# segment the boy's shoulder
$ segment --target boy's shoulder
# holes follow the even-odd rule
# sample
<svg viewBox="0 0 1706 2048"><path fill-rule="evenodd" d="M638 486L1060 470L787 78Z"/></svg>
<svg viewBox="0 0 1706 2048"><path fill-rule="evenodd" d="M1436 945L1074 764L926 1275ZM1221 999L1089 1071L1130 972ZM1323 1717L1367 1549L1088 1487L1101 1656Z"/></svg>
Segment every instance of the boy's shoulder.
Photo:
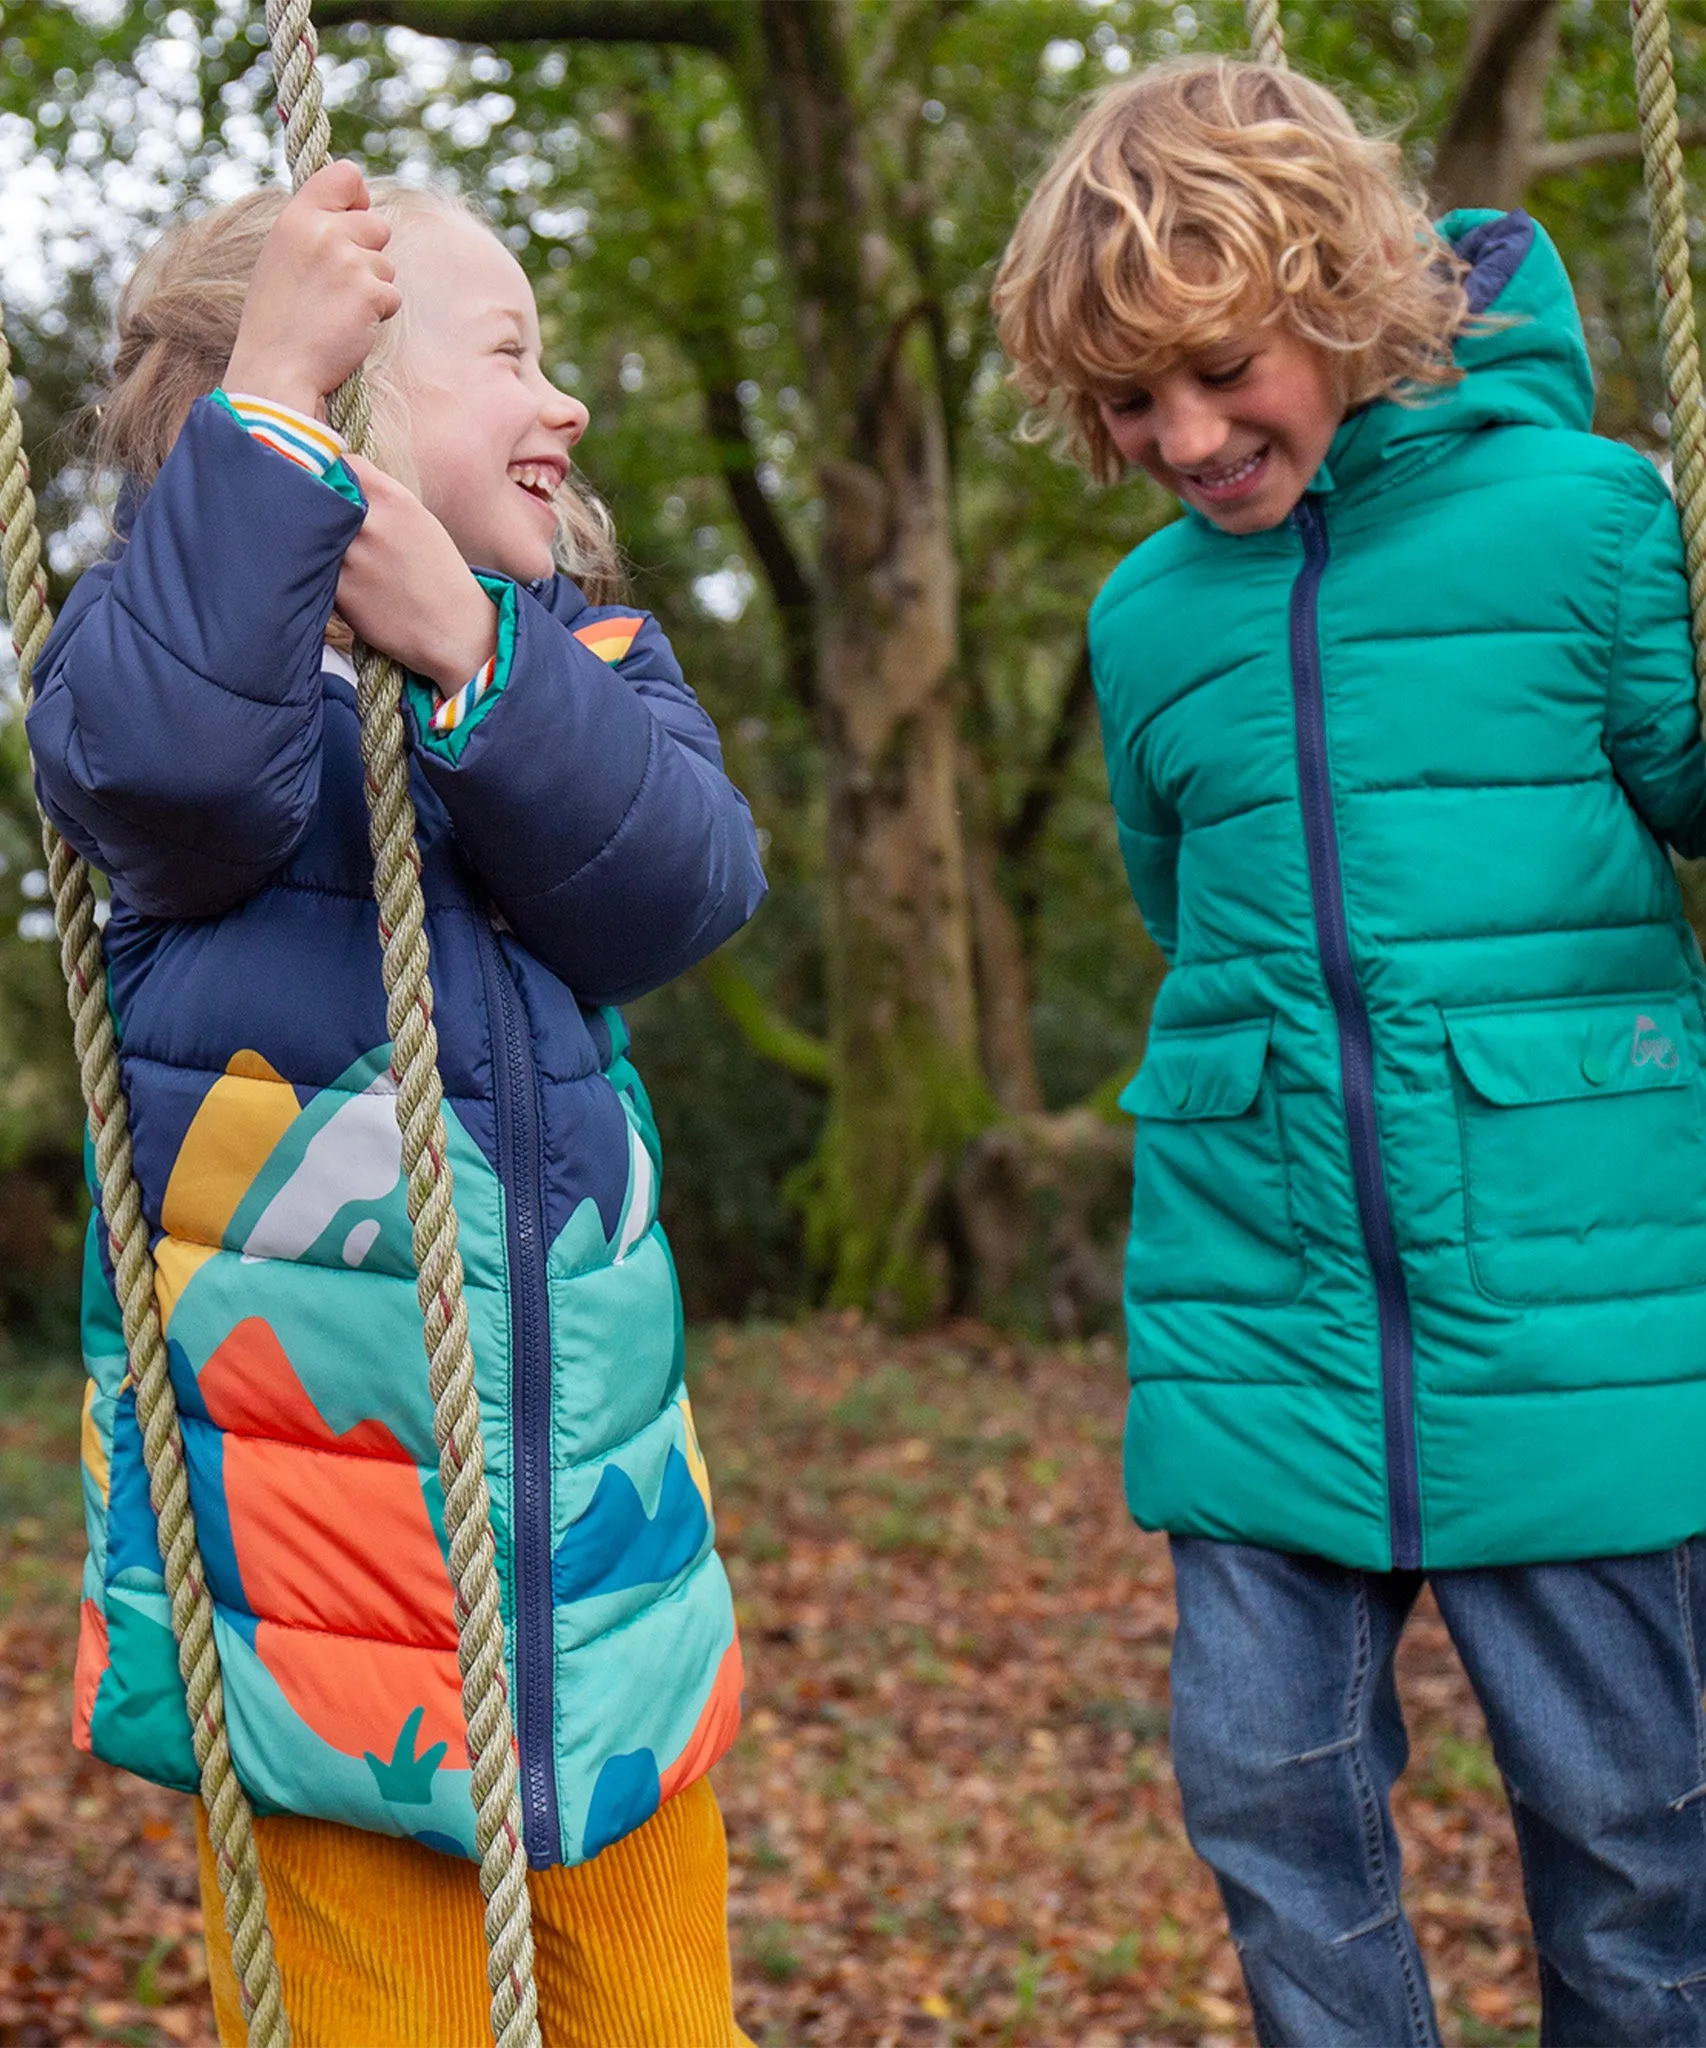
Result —
<svg viewBox="0 0 1706 2048"><path fill-rule="evenodd" d="M1188 515L1182 514L1140 542L1113 570L1091 606L1088 628L1093 646L1116 614L1133 602L1149 596L1165 596L1165 587L1175 579L1201 567L1213 537Z"/></svg>
<svg viewBox="0 0 1706 2048"><path fill-rule="evenodd" d="M1664 477L1652 458L1630 443L1591 430L1515 424L1466 438L1470 446L1481 449L1490 460L1526 478L1541 480L1574 478L1585 484L1601 483L1633 494L1640 501L1656 503L1669 494Z"/></svg>

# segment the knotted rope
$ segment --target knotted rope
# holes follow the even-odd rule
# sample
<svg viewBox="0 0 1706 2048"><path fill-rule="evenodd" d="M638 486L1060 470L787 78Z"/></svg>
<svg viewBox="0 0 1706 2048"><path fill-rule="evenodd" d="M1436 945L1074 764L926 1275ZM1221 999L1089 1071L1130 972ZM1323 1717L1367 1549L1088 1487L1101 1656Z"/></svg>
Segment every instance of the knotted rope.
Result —
<svg viewBox="0 0 1706 2048"><path fill-rule="evenodd" d="M389 659L358 648L359 697L398 1117L444 1493L488 1943L493 2029L499 2048L539 2048L521 1812L505 1676L503 1630L437 1059L419 862L400 704L401 676ZM204 1803L251 2048L288 2048L289 2038L248 1804L232 1766L208 1589L190 1507L181 1433L160 1324L149 1235L135 1175L90 873L44 817L43 834L76 1047L117 1287ZM0 331L0 542L23 707L31 703L34 666L52 625L8 347ZM269 1L268 26L293 179L298 186L327 160L329 140L314 64L316 48L306 0ZM332 421L359 452L370 421L359 372L331 400Z"/></svg>
<svg viewBox="0 0 1706 2048"><path fill-rule="evenodd" d="M1706 407L1703 403L1699 340L1694 317L1687 232L1685 171L1676 115L1676 95L1667 9L1663 0L1630 0L1635 75L1673 469L1673 483L1683 535L1692 612L1696 685L1706 703Z"/></svg>
<svg viewBox="0 0 1706 2048"><path fill-rule="evenodd" d="M481 1880L485 1899L493 2030L499 2048L538 2048L539 2034L523 1826L504 1655L504 1633L439 1073L414 807L409 790L409 759L401 710L402 673L388 657L357 645L358 698L397 1109L445 1505ZM293 185L297 188L329 159L329 137L315 62L317 50L308 0L268 0L266 21ZM328 401L329 418L358 454L365 450L371 417L364 379L358 369Z"/></svg>
<svg viewBox="0 0 1706 2048"><path fill-rule="evenodd" d="M251 2048L288 2048L289 2037L248 1806L231 1761L210 1597L190 1505L181 1432L158 1311L149 1231L137 1187L91 876L44 815L41 824L75 1047L93 1142L101 1205L120 1307L197 1766ZM29 487L9 346L0 331L0 547L23 707L32 702L34 667L51 626L33 493Z"/></svg>
<svg viewBox="0 0 1706 2048"><path fill-rule="evenodd" d="M1245 0L1245 17L1252 54L1258 62L1280 69L1288 69L1278 0Z"/></svg>

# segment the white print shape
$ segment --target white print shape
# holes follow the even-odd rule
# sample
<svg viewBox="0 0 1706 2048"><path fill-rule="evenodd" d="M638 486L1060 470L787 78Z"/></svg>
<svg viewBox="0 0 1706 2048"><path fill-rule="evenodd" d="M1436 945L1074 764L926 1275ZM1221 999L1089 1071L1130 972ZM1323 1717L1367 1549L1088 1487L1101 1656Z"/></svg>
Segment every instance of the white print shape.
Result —
<svg viewBox="0 0 1706 2048"><path fill-rule="evenodd" d="M631 1158L631 1181L627 1206L619 1231L612 1263L621 1263L649 1228L652 1220L651 1207L654 1177L651 1157L635 1127L630 1122Z"/></svg>
<svg viewBox="0 0 1706 2048"><path fill-rule="evenodd" d="M1679 1055L1673 1042L1659 1030L1654 1019L1639 1013L1635 1022L1631 1053L1631 1064L1635 1066L1654 1065L1665 1071L1673 1070L1678 1064Z"/></svg>
<svg viewBox="0 0 1706 2048"><path fill-rule="evenodd" d="M346 1265L355 1268L360 1266L367 1253L379 1237L381 1227L377 1218L366 1218L354 1225L348 1233L341 1253Z"/></svg>
<svg viewBox="0 0 1706 2048"><path fill-rule="evenodd" d="M319 1238L339 1209L349 1202L382 1200L396 1186L401 1174L401 1142L396 1120L394 1084L386 1073L361 1094L346 1101L310 1140L298 1167L264 1210L243 1246L245 1259L299 1259ZM345 1245L346 1259L355 1235Z"/></svg>

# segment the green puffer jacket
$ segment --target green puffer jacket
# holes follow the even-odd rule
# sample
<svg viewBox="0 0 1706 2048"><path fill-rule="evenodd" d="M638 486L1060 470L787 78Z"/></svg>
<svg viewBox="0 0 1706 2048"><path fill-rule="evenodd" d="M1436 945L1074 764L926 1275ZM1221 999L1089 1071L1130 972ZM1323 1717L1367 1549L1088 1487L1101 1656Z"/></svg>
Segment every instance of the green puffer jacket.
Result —
<svg viewBox="0 0 1706 2048"><path fill-rule="evenodd" d="M1320 1555L1360 1568L1462 1567L1645 1552L1706 1532L1706 977L1666 851L1706 854L1706 765L1695 707L1678 518L1659 474L1637 451L1591 435L1591 375L1568 280L1553 247L1525 216L1468 212L1442 224L1472 265L1471 302L1501 322L1461 342L1462 383L1418 407L1380 402L1347 419L1292 519L1272 532L1233 538L1191 513L1151 538L1116 571L1094 606L1089 633L1120 839L1140 910L1169 959L1142 1068L1124 1099L1137 1118L1133 1227L1126 1269L1132 1385L1125 1460L1131 1509L1145 1526Z"/></svg>

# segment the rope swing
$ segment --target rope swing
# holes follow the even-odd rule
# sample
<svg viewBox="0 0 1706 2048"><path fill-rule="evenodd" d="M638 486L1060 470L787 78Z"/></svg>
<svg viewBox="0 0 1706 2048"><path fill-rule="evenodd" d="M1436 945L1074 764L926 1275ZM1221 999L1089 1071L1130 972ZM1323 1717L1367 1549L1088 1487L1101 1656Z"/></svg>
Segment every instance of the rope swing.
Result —
<svg viewBox="0 0 1706 2048"><path fill-rule="evenodd" d="M514 1732L508 1698L500 1596L443 1107L414 808L409 791L409 753L401 710L402 673L390 657L356 644L361 735L397 1114L443 1490L482 1889L493 2031L498 2048L539 2048L527 1873ZM322 104L309 0L268 0L266 21L293 190L329 161L329 130ZM365 452L371 421L365 381L359 368L328 399L329 420L358 455Z"/></svg>
<svg viewBox="0 0 1706 2048"><path fill-rule="evenodd" d="M498 2048L539 2048L530 1907L497 1572L443 1106L399 669L387 656L357 645L358 698L396 1103L445 1506L489 1963L492 2029ZM247 1799L232 1765L210 1596L190 1505L183 1444L157 1303L154 1263L135 1173L91 874L44 817L41 828L103 1217L121 1312L201 1789L251 2048L288 2048L290 2037ZM1684 176L1665 0L1630 0L1637 96L1651 228L1675 487L1686 550L1698 685L1706 698L1706 424L1688 264ZM0 552L24 709L51 622L9 348L0 330ZM293 188L322 168L330 153L308 0L268 0L266 24ZM329 418L357 454L365 451L371 418L360 370L329 398ZM1259 62L1286 65L1278 0L1245 0L1250 44Z"/></svg>
<svg viewBox="0 0 1706 2048"><path fill-rule="evenodd" d="M1687 235L1685 170L1676 114L1676 93L1666 0L1630 0L1635 77L1673 471L1673 485L1682 529L1691 604L1697 689L1706 704L1706 412L1703 406L1699 340L1694 318Z"/></svg>
<svg viewBox="0 0 1706 2048"><path fill-rule="evenodd" d="M434 1029L425 915L397 667L389 658L357 645L358 701L399 1129L442 1481L486 1931L493 2034L499 2048L538 2048L540 2040L514 1735L505 1679L504 1635ZM250 2048L287 2048L290 2038L247 1801L232 1765L209 1591L191 1511L182 1438L157 1305L154 1264L135 1174L91 875L43 816L43 839L108 1243L116 1281L200 1782ZM0 331L0 549L24 709L32 703L34 667L52 624L8 346ZM269 0L266 23L293 187L298 189L330 156L308 0ZM371 412L359 370L329 400L330 419L357 454L366 448Z"/></svg>

